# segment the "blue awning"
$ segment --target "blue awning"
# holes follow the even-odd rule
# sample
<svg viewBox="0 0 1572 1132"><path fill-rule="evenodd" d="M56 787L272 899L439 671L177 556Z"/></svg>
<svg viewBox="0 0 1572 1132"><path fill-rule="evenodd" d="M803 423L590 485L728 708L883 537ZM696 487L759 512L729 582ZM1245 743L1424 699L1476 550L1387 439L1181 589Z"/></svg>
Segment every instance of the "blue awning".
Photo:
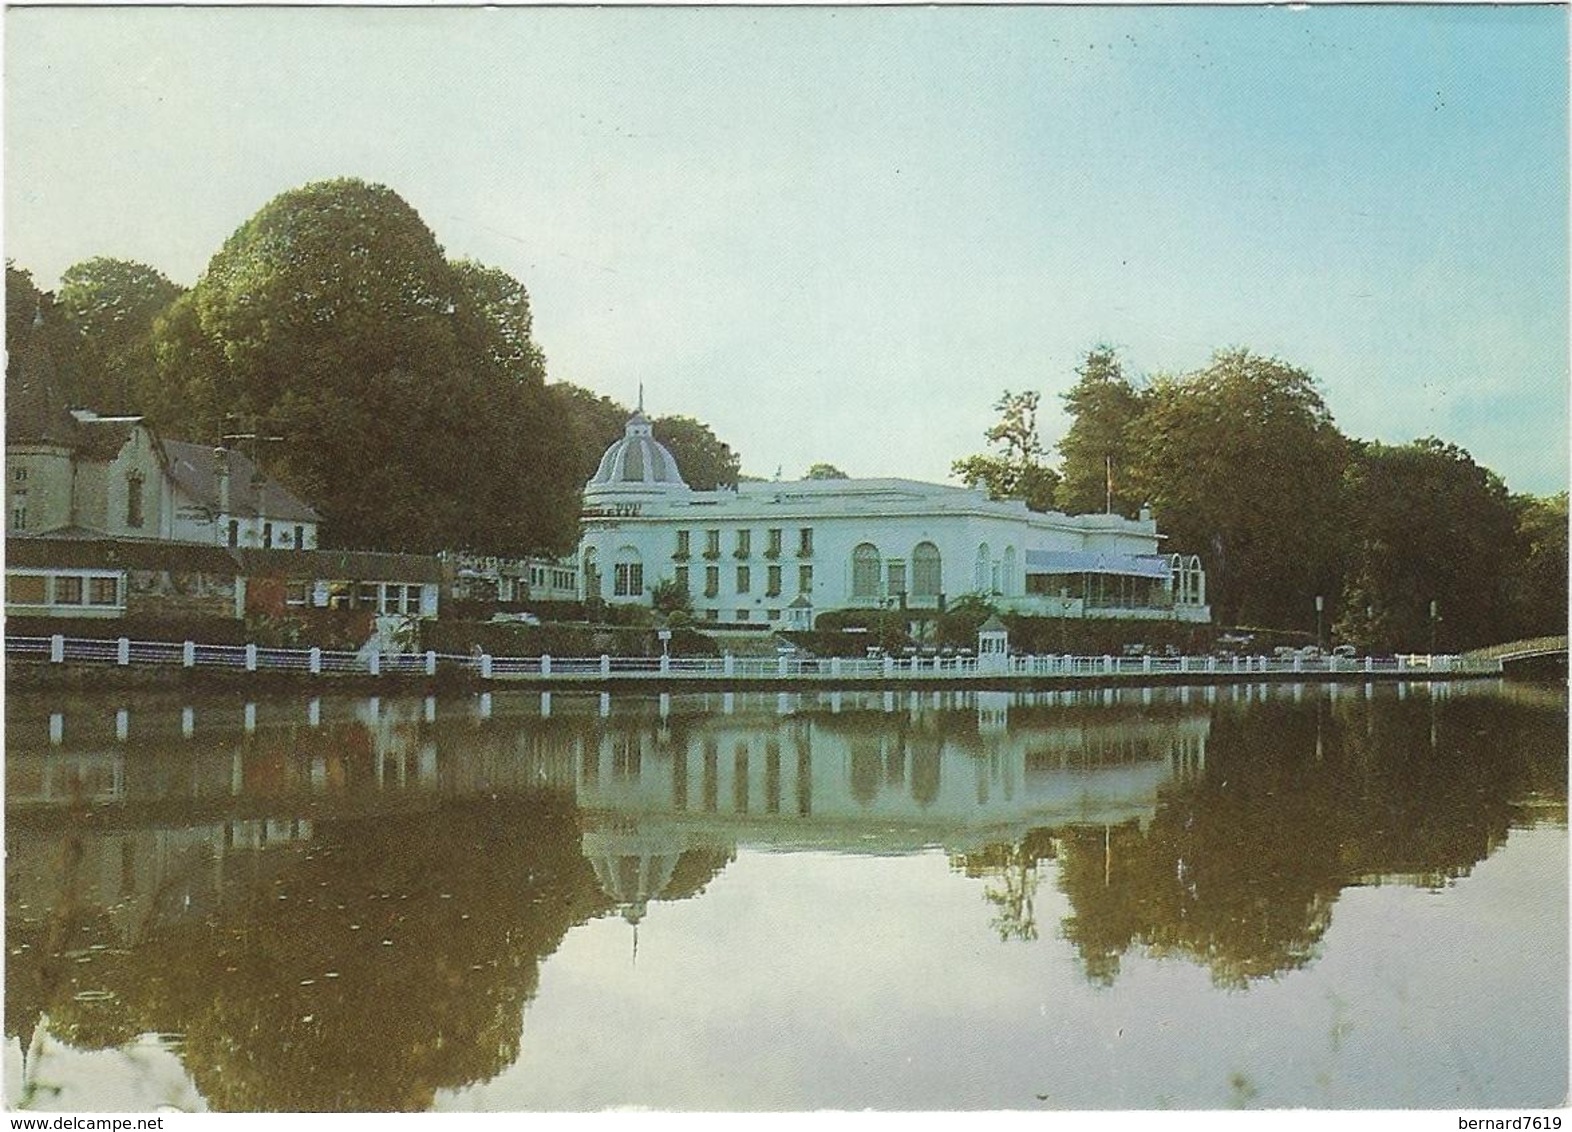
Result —
<svg viewBox="0 0 1572 1132"><path fill-rule="evenodd" d="M1028 550L1024 556L1027 575L1062 575L1091 573L1132 576L1163 580L1170 578L1170 561L1166 556L1152 555L1135 555L1082 551L1060 551Z"/></svg>

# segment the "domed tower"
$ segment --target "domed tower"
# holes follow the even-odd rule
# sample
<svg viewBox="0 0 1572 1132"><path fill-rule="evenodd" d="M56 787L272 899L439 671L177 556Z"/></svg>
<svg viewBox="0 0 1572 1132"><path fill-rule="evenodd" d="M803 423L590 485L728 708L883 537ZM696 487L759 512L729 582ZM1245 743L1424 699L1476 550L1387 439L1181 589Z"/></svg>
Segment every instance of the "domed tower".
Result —
<svg viewBox="0 0 1572 1132"><path fill-rule="evenodd" d="M594 475L584 486L584 500L589 505L644 498L660 497L676 493L687 493L690 489L682 477L675 459L667 448L654 438L651 422L644 414L642 404L626 424L624 437L616 441L606 450Z"/></svg>

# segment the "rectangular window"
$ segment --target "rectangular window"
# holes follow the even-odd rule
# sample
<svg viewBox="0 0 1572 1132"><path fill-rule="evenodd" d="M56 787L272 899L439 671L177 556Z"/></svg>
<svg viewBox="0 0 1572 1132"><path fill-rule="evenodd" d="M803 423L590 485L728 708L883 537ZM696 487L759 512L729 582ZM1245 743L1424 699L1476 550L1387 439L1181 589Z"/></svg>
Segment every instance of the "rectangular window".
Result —
<svg viewBox="0 0 1572 1132"><path fill-rule="evenodd" d="M298 549L305 549L305 535L303 526L297 524L294 528L294 546Z"/></svg>
<svg viewBox="0 0 1572 1132"><path fill-rule="evenodd" d="M782 566L771 564L767 570L767 596L778 596L782 591Z"/></svg>
<svg viewBox="0 0 1572 1132"><path fill-rule="evenodd" d="M228 524L228 545L231 547L238 547L239 543L239 525L238 520L231 519Z"/></svg>
<svg viewBox="0 0 1572 1132"><path fill-rule="evenodd" d="M11 514L13 530L25 530L27 527L27 506L23 503L19 503L14 506Z"/></svg>
<svg viewBox="0 0 1572 1132"><path fill-rule="evenodd" d="M264 548L271 548L273 544L273 524L269 522L264 524L263 535L263 544Z"/></svg>
<svg viewBox="0 0 1572 1132"><path fill-rule="evenodd" d="M705 583L704 596L713 598L718 595L719 585L719 568L715 566L707 566L705 570Z"/></svg>
<svg viewBox="0 0 1572 1132"><path fill-rule="evenodd" d="M19 483L27 481L28 475L28 469L21 467L16 467L13 472L13 480Z"/></svg>
<svg viewBox="0 0 1572 1132"><path fill-rule="evenodd" d="M57 576L54 580L54 603L62 605L83 605L84 593L83 578L79 576Z"/></svg>
<svg viewBox="0 0 1572 1132"><path fill-rule="evenodd" d="M690 586L689 567L683 565L675 568L675 585L680 592L686 594L690 592Z"/></svg>
<svg viewBox="0 0 1572 1132"><path fill-rule="evenodd" d="M773 528L768 530L767 556L771 558L779 558L782 552L783 530L778 528Z"/></svg>
<svg viewBox="0 0 1572 1132"><path fill-rule="evenodd" d="M111 576L107 577L99 576L89 579L88 596L89 604L96 606L116 606L119 602L119 578Z"/></svg>
<svg viewBox="0 0 1572 1132"><path fill-rule="evenodd" d="M719 611L713 608L705 610L705 619L708 621L718 621L719 617Z"/></svg>
<svg viewBox="0 0 1572 1132"><path fill-rule="evenodd" d="M290 606L307 606L310 602L311 585L309 581L300 579L286 581L286 604Z"/></svg>
<svg viewBox="0 0 1572 1132"><path fill-rule="evenodd" d="M364 583L358 586L357 597L357 603L360 608L376 610L380 607L380 586L373 583L368 584Z"/></svg>
<svg viewBox="0 0 1572 1132"><path fill-rule="evenodd" d="M798 557L813 557L813 529L806 527L799 530L799 542Z"/></svg>
<svg viewBox="0 0 1572 1132"><path fill-rule="evenodd" d="M615 566L614 595L621 597L636 597L643 595L642 563L620 563Z"/></svg>
<svg viewBox="0 0 1572 1132"><path fill-rule="evenodd" d="M767 610L767 619L772 622L779 621L781 618L781 610L777 609L771 609Z"/></svg>
<svg viewBox="0 0 1572 1132"><path fill-rule="evenodd" d="M751 529L741 529L736 532L736 542L735 557L740 558L746 558L751 556Z"/></svg>
<svg viewBox="0 0 1572 1132"><path fill-rule="evenodd" d="M737 566L736 587L736 593L743 594L750 592L751 584L751 571L749 566Z"/></svg>
<svg viewBox="0 0 1572 1132"><path fill-rule="evenodd" d="M691 547L690 530L680 530L676 532L677 547L673 557L679 560L690 558Z"/></svg>
<svg viewBox="0 0 1572 1132"><path fill-rule="evenodd" d="M887 565L887 575L888 579L887 592L891 597L906 593L906 564L902 561L889 561Z"/></svg>
<svg viewBox="0 0 1572 1132"><path fill-rule="evenodd" d="M798 588L800 593L810 594L813 587L813 567L810 565L799 565L799 583Z"/></svg>
<svg viewBox="0 0 1572 1132"><path fill-rule="evenodd" d="M741 622L746 622L750 620L750 610L746 609L740 609L736 611L736 621Z"/></svg>
<svg viewBox="0 0 1572 1132"><path fill-rule="evenodd" d="M9 574L7 578L7 602L28 605L42 605L47 603L47 578L41 575L31 575Z"/></svg>
<svg viewBox="0 0 1572 1132"><path fill-rule="evenodd" d="M720 531L716 529L706 530L706 541L705 558L714 560L720 556Z"/></svg>

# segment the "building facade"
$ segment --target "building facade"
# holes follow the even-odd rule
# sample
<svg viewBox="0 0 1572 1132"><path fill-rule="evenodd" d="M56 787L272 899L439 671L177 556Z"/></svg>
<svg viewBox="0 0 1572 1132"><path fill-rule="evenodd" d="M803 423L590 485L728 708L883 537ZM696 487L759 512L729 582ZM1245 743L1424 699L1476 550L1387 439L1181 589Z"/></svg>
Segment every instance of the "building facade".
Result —
<svg viewBox="0 0 1572 1132"><path fill-rule="evenodd" d="M171 541L243 548L315 549L319 515L263 472L241 451L160 439L140 417L102 417L87 409L50 413L6 439L7 533L12 536L51 535L74 532L87 536Z"/></svg>
<svg viewBox="0 0 1572 1132"><path fill-rule="evenodd" d="M654 439L649 420L639 411L604 455L585 491L579 563L584 599L650 605L653 587L665 581L687 591L699 622L776 628L809 628L821 612L845 609L940 610L961 595L980 594L1012 612L1053 616L1208 621L1204 573L1198 559L1164 554L1153 518L1031 512L1019 501L991 501L980 491L895 478L742 483L735 490L695 491L686 485L671 453Z"/></svg>

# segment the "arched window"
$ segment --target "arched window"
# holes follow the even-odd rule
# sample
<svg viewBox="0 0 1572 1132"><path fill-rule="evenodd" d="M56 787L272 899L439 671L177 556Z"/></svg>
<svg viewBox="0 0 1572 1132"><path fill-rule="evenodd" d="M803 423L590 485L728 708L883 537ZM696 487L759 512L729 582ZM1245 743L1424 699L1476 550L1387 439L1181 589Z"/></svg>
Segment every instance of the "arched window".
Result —
<svg viewBox="0 0 1572 1132"><path fill-rule="evenodd" d="M852 598L857 599L874 599L880 597L880 556L876 547L869 543L861 543L854 549L852 557Z"/></svg>
<svg viewBox="0 0 1572 1132"><path fill-rule="evenodd" d="M1007 596L1015 593L1016 561L1016 549L1012 546L1006 548L1003 557L1002 574L998 591Z"/></svg>
<svg viewBox="0 0 1572 1132"><path fill-rule="evenodd" d="M913 549L911 558L912 564L911 592L914 598L937 598L941 592L942 584L942 566L941 555L936 545L930 542L921 542Z"/></svg>
<svg viewBox="0 0 1572 1132"><path fill-rule="evenodd" d="M637 598L643 596L644 588L641 557L637 548L630 545L621 547L617 553L614 571L614 596L621 598Z"/></svg>
<svg viewBox="0 0 1572 1132"><path fill-rule="evenodd" d="M582 573L583 579L583 590L585 600L599 600L602 595L597 553L595 548L591 547L584 552Z"/></svg>
<svg viewBox="0 0 1572 1132"><path fill-rule="evenodd" d="M991 591L992 585L990 566L991 555L989 545L984 543L978 547L974 575L974 590L979 593L986 593Z"/></svg>

